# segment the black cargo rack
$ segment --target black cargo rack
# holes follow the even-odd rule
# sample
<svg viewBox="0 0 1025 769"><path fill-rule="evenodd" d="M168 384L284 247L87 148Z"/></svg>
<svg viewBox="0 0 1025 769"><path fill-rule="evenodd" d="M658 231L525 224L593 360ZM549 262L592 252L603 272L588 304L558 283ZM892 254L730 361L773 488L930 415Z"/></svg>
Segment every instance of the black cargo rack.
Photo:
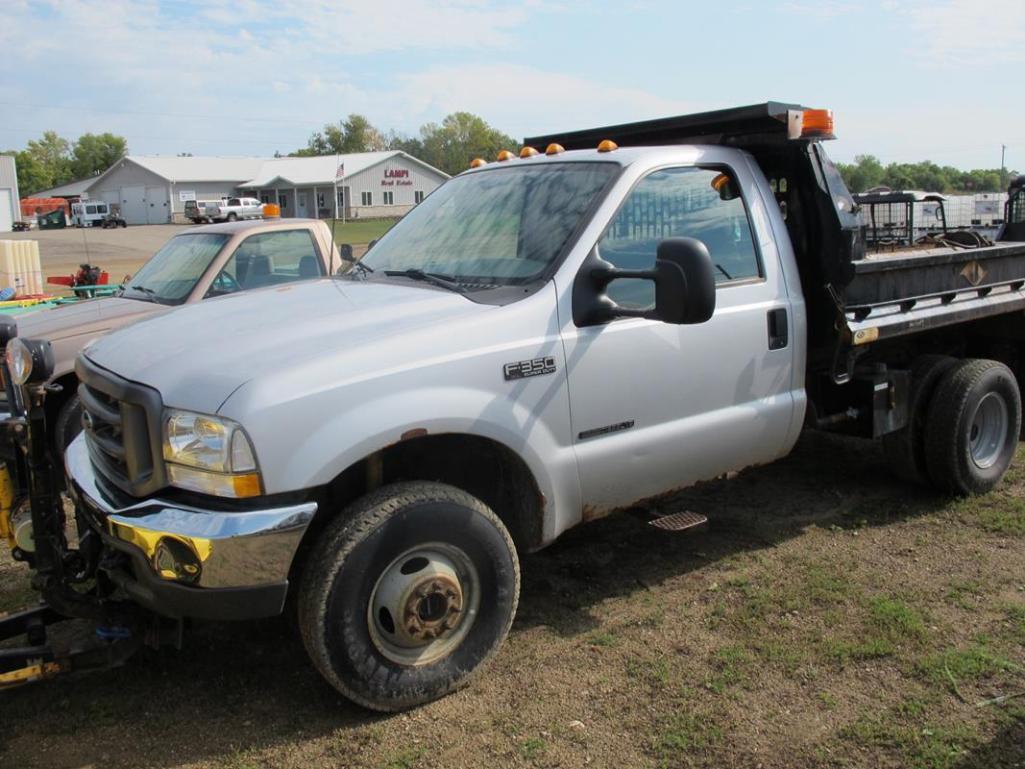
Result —
<svg viewBox="0 0 1025 769"><path fill-rule="evenodd" d="M796 104L771 101L759 104L624 124L580 130L546 134L525 138L523 144L542 148L552 143L558 143L568 150L595 148L603 139L609 139L621 146L650 146L684 144L739 144L789 141L791 116L805 111L806 107Z"/></svg>

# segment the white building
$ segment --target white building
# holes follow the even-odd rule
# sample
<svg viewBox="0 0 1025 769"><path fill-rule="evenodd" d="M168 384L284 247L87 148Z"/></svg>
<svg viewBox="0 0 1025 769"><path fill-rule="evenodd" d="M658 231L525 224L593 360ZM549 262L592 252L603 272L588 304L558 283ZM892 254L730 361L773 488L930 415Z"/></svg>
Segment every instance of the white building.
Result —
<svg viewBox="0 0 1025 769"><path fill-rule="evenodd" d="M7 155L0 155L0 232L10 232L13 228L13 222L21 219L20 210L20 198L18 188L15 157Z"/></svg>
<svg viewBox="0 0 1025 769"><path fill-rule="evenodd" d="M443 172L400 151L386 151L335 156L268 158L126 156L86 185L84 197L118 204L128 224L153 224L181 221L185 203L190 200L218 200L223 197L253 196L267 203L278 202L283 217L331 218L335 215L349 219L401 216L449 177ZM335 175L339 164L344 166L345 177L338 183L337 210L335 203Z"/></svg>

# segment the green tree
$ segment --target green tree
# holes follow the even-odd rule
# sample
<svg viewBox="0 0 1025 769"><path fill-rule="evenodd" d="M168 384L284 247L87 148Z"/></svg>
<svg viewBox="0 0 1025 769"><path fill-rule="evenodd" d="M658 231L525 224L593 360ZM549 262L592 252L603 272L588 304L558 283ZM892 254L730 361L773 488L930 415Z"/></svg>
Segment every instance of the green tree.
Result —
<svg viewBox="0 0 1025 769"><path fill-rule="evenodd" d="M93 134L89 133L81 135L75 143L71 153L71 170L74 178L79 179L90 177L102 173L127 154L128 150L126 139L107 132L102 134Z"/></svg>
<svg viewBox="0 0 1025 769"><path fill-rule="evenodd" d="M872 155L859 155L854 158L854 164L837 164L847 186L851 192L863 192L875 186L882 184L885 170L879 159Z"/></svg>
<svg viewBox="0 0 1025 769"><path fill-rule="evenodd" d="M68 141L60 136L54 131L46 131L39 140L29 140L26 151L39 163L47 179L47 187L62 184L72 180L72 172L70 166L70 145Z"/></svg>
<svg viewBox="0 0 1025 769"><path fill-rule="evenodd" d="M335 154L345 154L383 150L387 148L388 143L383 135L365 116L353 113L347 119L336 124L326 124L322 130L312 134L306 147L291 153L290 156L319 156Z"/></svg>
<svg viewBox="0 0 1025 769"><path fill-rule="evenodd" d="M421 159L449 174L456 174L466 169L474 157L493 159L501 149L514 149L519 145L516 140L491 126L480 117L467 112L456 112L445 117L440 125L432 123L425 124L420 131Z"/></svg>

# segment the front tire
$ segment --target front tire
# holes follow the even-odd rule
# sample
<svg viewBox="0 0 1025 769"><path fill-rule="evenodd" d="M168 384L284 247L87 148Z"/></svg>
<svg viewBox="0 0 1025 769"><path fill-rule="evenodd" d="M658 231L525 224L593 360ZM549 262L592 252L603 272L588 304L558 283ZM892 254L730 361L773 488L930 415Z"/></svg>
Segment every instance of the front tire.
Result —
<svg viewBox="0 0 1025 769"><path fill-rule="evenodd" d="M54 426L54 447L58 452L58 456L62 457L64 452L73 440L82 430L82 410L79 398L75 393L59 409Z"/></svg>
<svg viewBox="0 0 1025 769"><path fill-rule="evenodd" d="M231 222L232 222L236 221L238 217L237 217L235 213L229 213L226 218L226 221Z"/></svg>
<svg viewBox="0 0 1025 769"><path fill-rule="evenodd" d="M298 599L298 620L304 643L315 666L336 689L352 701L375 711L398 711L429 702L461 688L493 656L506 637L515 614L519 592L519 565L511 537L499 518L478 499L454 487L438 483L414 482L387 485L357 501L326 529L311 554Z"/></svg>
<svg viewBox="0 0 1025 769"><path fill-rule="evenodd" d="M962 361L948 371L937 386L929 407L926 429L926 462L931 481L940 489L962 495L982 494L989 491L999 483L1014 457L1021 423L1021 398L1014 374L1003 364L992 360L971 359Z"/></svg>

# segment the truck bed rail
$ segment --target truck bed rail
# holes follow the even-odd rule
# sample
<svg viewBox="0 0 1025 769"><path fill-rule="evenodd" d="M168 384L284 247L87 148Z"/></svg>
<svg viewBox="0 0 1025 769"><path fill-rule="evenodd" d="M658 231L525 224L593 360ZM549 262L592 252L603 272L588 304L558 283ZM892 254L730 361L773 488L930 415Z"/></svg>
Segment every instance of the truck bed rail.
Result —
<svg viewBox="0 0 1025 769"><path fill-rule="evenodd" d="M1025 309L1025 243L1009 242L981 248L963 250L950 248L928 249L913 253L877 254L854 263L855 276L844 292L844 311L852 344L857 345L1000 314Z"/></svg>

